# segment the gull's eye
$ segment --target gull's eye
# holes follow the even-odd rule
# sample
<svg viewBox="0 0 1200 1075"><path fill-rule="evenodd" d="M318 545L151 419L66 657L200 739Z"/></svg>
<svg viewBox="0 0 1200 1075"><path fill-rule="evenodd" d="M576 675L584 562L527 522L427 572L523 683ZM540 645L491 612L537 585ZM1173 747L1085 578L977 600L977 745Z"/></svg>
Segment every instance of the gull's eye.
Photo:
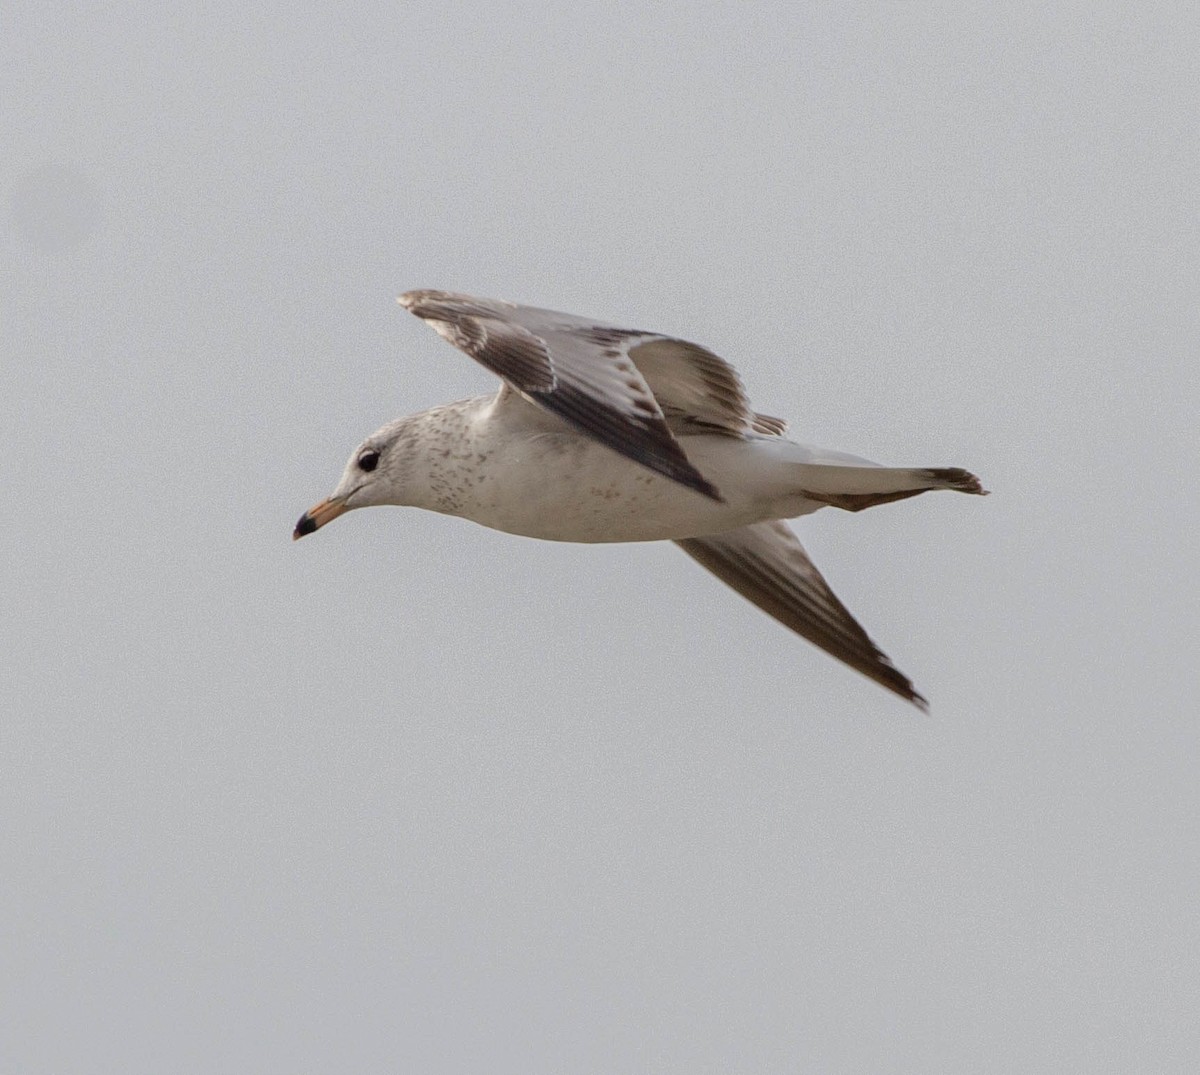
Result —
<svg viewBox="0 0 1200 1075"><path fill-rule="evenodd" d="M380 456L380 452L373 450L363 451L357 459L357 464L360 469L365 472L371 472L376 469Z"/></svg>

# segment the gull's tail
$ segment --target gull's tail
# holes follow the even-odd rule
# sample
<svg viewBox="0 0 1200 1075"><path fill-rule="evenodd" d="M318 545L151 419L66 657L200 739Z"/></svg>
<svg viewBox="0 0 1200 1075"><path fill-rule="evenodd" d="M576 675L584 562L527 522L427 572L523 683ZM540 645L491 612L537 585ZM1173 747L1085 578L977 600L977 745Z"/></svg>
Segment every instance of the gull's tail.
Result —
<svg viewBox="0 0 1200 1075"><path fill-rule="evenodd" d="M867 466L800 464L793 473L800 488L813 500L849 511L857 511L877 505L912 497L928 491L944 489L976 495L987 495L978 478L963 468L894 468Z"/></svg>

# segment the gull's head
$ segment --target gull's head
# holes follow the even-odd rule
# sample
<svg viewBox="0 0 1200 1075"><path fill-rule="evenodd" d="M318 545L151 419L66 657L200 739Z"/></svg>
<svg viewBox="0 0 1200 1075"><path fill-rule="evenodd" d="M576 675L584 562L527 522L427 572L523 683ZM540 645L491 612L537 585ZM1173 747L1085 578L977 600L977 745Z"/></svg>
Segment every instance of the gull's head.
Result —
<svg viewBox="0 0 1200 1075"><path fill-rule="evenodd" d="M383 428L363 441L350 456L338 485L332 494L305 512L298 521L293 532L293 540L306 536L349 510L373 505L405 503L400 497L408 462L407 443L402 420Z"/></svg>

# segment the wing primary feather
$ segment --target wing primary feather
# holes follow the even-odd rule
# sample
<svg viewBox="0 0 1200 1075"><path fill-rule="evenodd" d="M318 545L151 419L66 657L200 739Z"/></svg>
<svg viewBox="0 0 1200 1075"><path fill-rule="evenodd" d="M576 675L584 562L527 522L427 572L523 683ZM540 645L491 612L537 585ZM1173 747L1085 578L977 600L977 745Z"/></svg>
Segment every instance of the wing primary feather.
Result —
<svg viewBox="0 0 1200 1075"><path fill-rule="evenodd" d="M892 664L833 593L786 524L778 522L756 524L709 537L685 539L675 542L692 558L772 617L831 655L927 712L928 701L914 689L912 682Z"/></svg>
<svg viewBox="0 0 1200 1075"><path fill-rule="evenodd" d="M583 328L567 315L449 293L424 290L400 295L399 303L430 324L445 339L491 371L522 396L629 459L716 501L724 501L720 491L694 467L677 441L653 393L622 347L645 334L601 327Z"/></svg>
<svg viewBox="0 0 1200 1075"><path fill-rule="evenodd" d="M673 440L664 445L660 430L649 423L625 417L615 420L610 409L596 402L589 394L561 385L550 393L528 392L525 396L582 431L613 448L613 439L620 439L620 452L632 460L719 502L724 500L718 489L697 470Z"/></svg>

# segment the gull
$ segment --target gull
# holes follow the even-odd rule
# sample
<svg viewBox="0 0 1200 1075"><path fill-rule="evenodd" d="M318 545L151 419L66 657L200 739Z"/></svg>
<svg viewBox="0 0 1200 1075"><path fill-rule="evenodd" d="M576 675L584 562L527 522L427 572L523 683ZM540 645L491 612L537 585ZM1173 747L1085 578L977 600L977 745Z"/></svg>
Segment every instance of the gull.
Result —
<svg viewBox="0 0 1200 1075"><path fill-rule="evenodd" d="M351 509L380 505L412 506L463 518L500 531L546 540L587 543L670 541L743 596L788 628L894 693L927 711L928 702L877 646L834 594L785 521L831 506L851 512L941 489L986 496L977 477L960 468L890 468L845 453L799 444L785 437L785 421L753 411L738 373L727 362L702 346L662 333L625 329L584 317L426 288L403 293L397 302L502 380L496 394L446 404L389 422L355 448L333 494L300 516L292 539L306 536Z"/></svg>

